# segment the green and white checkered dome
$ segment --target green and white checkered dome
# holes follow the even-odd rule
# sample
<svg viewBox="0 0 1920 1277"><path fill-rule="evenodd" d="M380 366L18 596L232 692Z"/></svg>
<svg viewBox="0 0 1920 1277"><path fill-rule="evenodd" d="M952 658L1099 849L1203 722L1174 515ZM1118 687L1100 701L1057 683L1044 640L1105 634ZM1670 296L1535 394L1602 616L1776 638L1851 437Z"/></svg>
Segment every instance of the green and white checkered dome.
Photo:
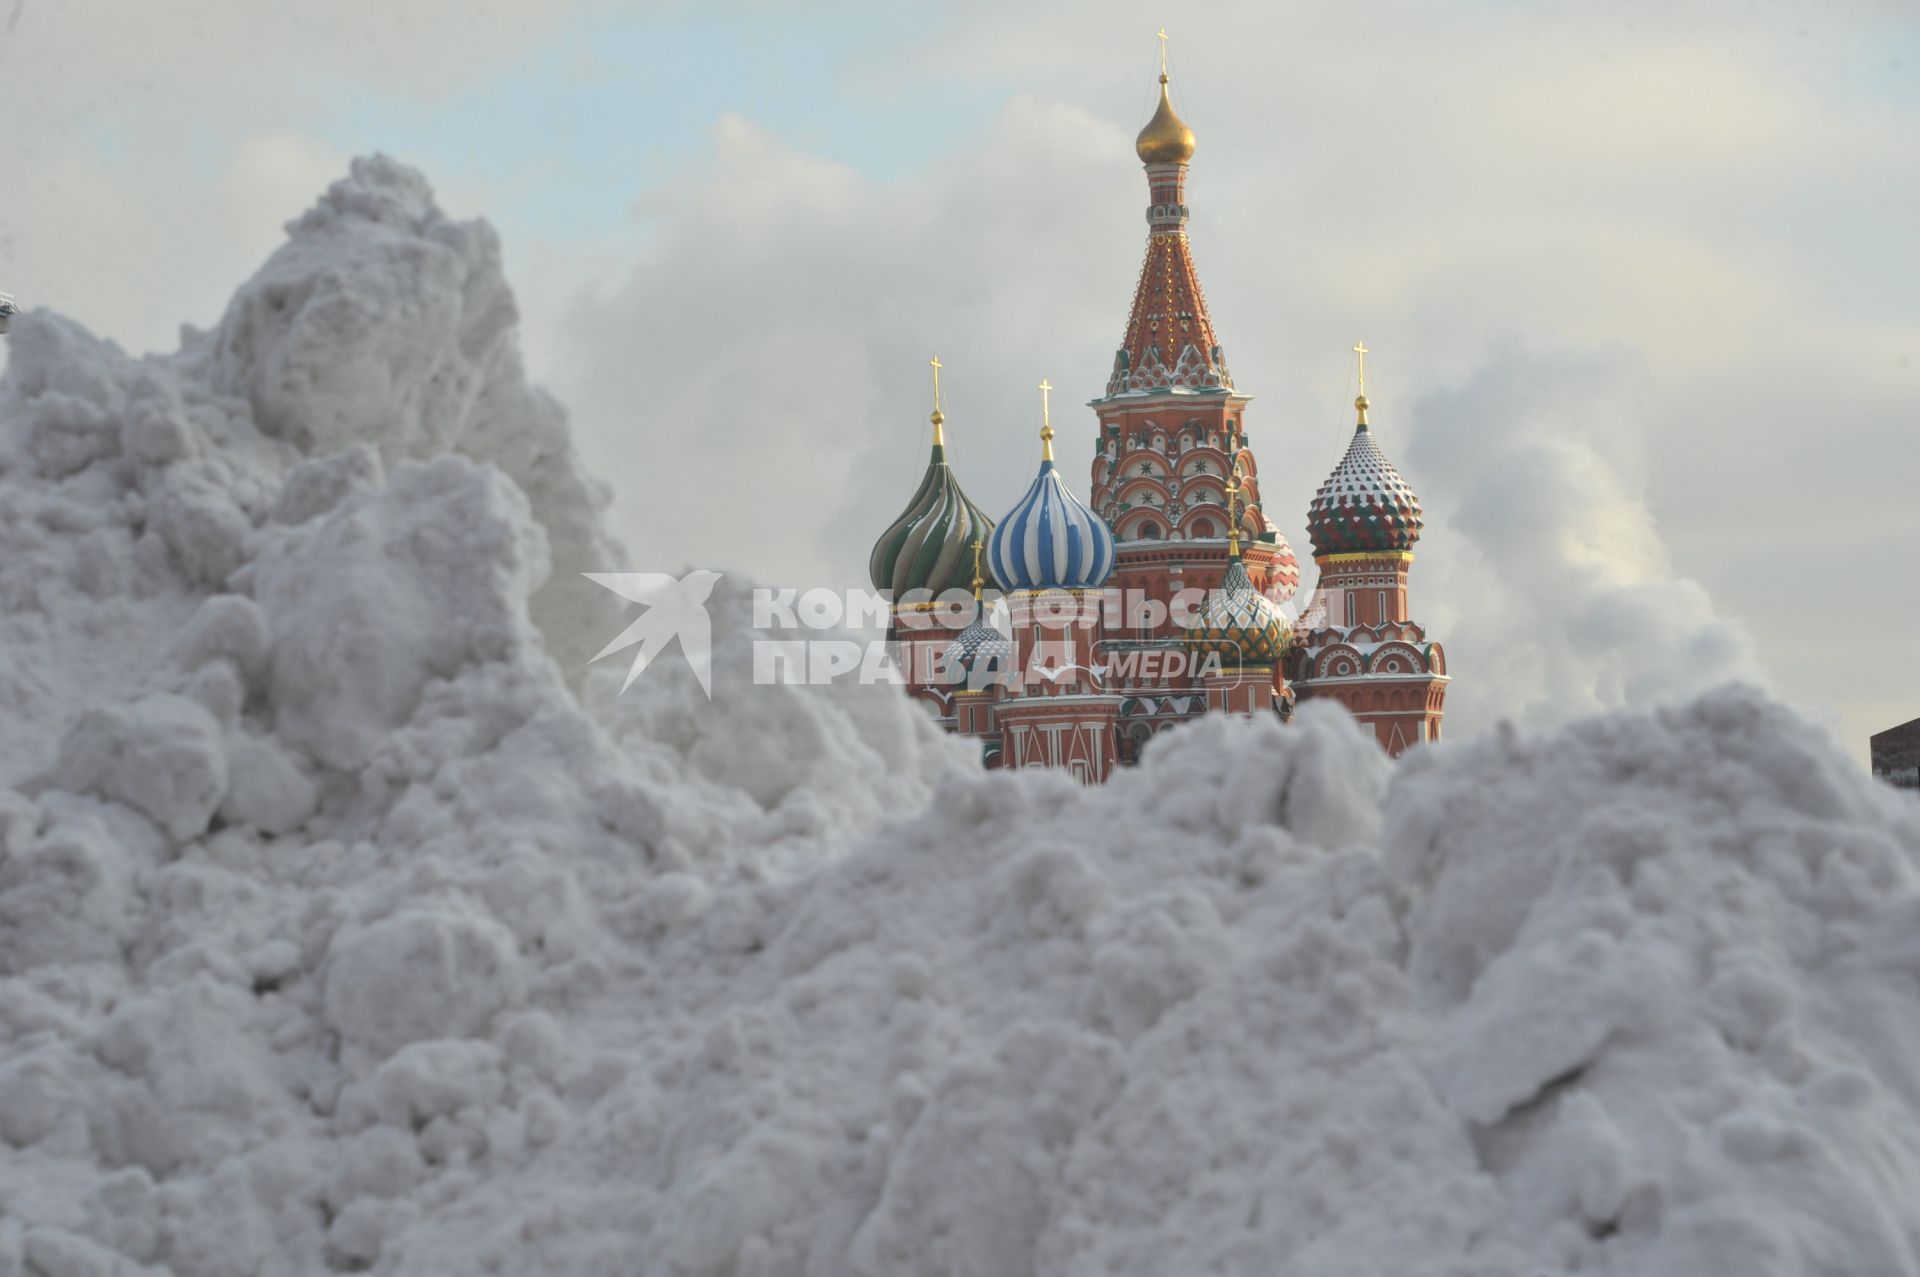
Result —
<svg viewBox="0 0 1920 1277"><path fill-rule="evenodd" d="M1343 458L1317 492L1309 509L1307 525L1315 555L1409 551L1419 538L1423 525L1421 505L1411 488L1385 456L1368 424L1362 419Z"/></svg>
<svg viewBox="0 0 1920 1277"><path fill-rule="evenodd" d="M1203 657L1216 654L1228 665L1267 666L1279 664L1291 646L1293 628L1282 608L1255 589L1240 557L1237 553L1231 558L1220 588L1211 593L1202 609L1187 622L1184 639L1189 650Z"/></svg>

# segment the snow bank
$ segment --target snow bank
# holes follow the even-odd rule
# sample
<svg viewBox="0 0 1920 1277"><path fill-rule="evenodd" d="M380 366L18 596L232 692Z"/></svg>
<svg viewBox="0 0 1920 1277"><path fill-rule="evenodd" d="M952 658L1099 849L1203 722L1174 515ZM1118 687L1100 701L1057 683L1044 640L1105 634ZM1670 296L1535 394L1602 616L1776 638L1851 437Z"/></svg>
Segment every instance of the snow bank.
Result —
<svg viewBox="0 0 1920 1277"><path fill-rule="evenodd" d="M492 232L442 215L418 174L381 159L356 162L208 332L138 361L58 316L20 317L0 409L0 1274L612 1273L693 1276L1652 1273L1917 1274L1920 1264L1920 805L1869 780L1791 713L1736 689L1675 709L1422 750L1395 768L1339 712L1311 705L1295 724L1209 720L1158 741L1141 767L1090 793L1053 774L990 775L889 688L751 688L747 590L727 579L714 592L714 701L672 657L615 697L622 671L580 671L623 619L574 574L618 563L555 406L521 376Z"/></svg>

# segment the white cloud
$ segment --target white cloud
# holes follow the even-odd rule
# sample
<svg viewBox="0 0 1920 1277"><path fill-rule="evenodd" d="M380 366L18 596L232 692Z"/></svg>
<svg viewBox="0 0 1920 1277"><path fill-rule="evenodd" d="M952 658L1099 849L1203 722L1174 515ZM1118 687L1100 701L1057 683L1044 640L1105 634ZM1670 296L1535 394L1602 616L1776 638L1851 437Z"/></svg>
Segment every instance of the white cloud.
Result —
<svg viewBox="0 0 1920 1277"><path fill-rule="evenodd" d="M1086 158L1125 148L1125 137L1078 112L1028 101L1016 102L984 140L923 179L875 185L843 166L798 152L749 122L730 118L716 126L712 163L671 183L643 205L651 236L643 259L617 288L579 300L553 366L556 388L571 406L588 450L624 497L615 515L635 553L732 567L799 584L863 582L866 548L910 494L926 455L927 358L937 352L946 360L950 442L965 485L988 507L1010 503L1037 464L1038 396L1028 388L1047 376L1069 388L1107 358L1123 317L1127 268L1107 272L1057 254L1059 243L1106 246L1087 261L1125 261L1135 250L1133 226L1096 216L1135 184L1126 170Z"/></svg>
<svg viewBox="0 0 1920 1277"><path fill-rule="evenodd" d="M1201 141L1190 187L1198 262L1237 377L1257 398L1249 417L1274 515L1303 552L1306 500L1345 446L1350 344L1361 335L1374 347L1376 421L1427 504L1432 530L1414 577L1414 604L1455 656L1454 722L1463 730L1505 715L1540 722L1773 670L1787 694L1818 707L1854 674L1811 670L1802 636L1778 622L1783 595L1808 584L1745 568L1788 559L1805 538L1845 539L1796 513L1846 468L1834 458L1772 465L1768 450L1819 451L1808 413L1820 387L1841 420L1914 388L1894 356L1920 345L1920 331L1840 280L1862 242L1891 242L1920 178L1890 142L1912 118L1807 70L1808 48L1833 62L1860 32L1824 28L1811 44L1784 32L1664 21L1654 11L1538 18L1369 8L1288 15L1244 8L1194 17L1180 87ZM1130 153L1133 41L1120 49L1116 14L1080 43L1050 39L1086 13L972 14L861 83L937 86L991 64L1013 78L1044 73L1047 96L1018 96L985 134L911 178L880 184L783 144L766 125L733 120L716 129L714 163L664 180L641 198L652 247L625 282L580 307L552 367L615 487L637 555L717 562L796 581L858 581L868 543L909 493L923 458L924 358L936 349L948 365L955 461L976 500L1003 509L1032 473L1032 383L1045 374L1060 388L1068 441L1104 377L1138 267L1143 189ZM1830 208L1807 188L1843 191L1865 180L1899 194L1866 207ZM1920 466L1920 442L1885 437L1887 469L1863 482ZM1827 571L1871 581L1879 567L1822 561ZM1889 610L1920 624L1920 605L1890 599ZM1878 711L1845 709L1850 737ZM1918 515L1887 515L1911 537ZM1062 451L1077 476L1083 444Z"/></svg>
<svg viewBox="0 0 1920 1277"><path fill-rule="evenodd" d="M1430 493L1445 494L1423 543L1416 571L1422 612L1433 619L1460 680L1449 698L1455 730L1473 731L1500 717L1546 724L1613 706L1647 704L1688 695L1729 679L1765 682L1745 626L1718 614L1705 587L1676 573L1647 503L1641 473L1649 375L1638 353L1620 347L1589 349L1509 338L1499 344L1464 383L1424 395L1412 412L1411 441L1402 454Z"/></svg>

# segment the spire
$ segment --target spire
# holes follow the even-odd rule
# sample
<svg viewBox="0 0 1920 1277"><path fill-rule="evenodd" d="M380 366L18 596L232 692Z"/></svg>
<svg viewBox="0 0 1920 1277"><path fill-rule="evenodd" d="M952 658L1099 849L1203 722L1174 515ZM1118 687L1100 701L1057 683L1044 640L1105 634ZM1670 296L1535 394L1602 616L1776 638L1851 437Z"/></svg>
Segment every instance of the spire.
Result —
<svg viewBox="0 0 1920 1277"><path fill-rule="evenodd" d="M1355 403L1358 419L1358 428L1364 430L1368 428L1367 413L1369 405L1365 389L1365 358L1369 351L1361 340L1353 348L1357 356L1358 376L1358 392Z"/></svg>
<svg viewBox="0 0 1920 1277"><path fill-rule="evenodd" d="M936 354L929 360L932 371L933 391L933 400L934 406L930 418L933 429L932 441L934 447L944 449L943 425L945 418L941 408L941 402L939 382L939 373L942 365Z"/></svg>
<svg viewBox="0 0 1920 1277"><path fill-rule="evenodd" d="M1050 463L1054 461L1052 443L1055 433L1050 424L1050 392L1052 388L1049 382L1044 379L1037 387L1041 392L1043 408L1043 424L1040 434L1043 446L1043 461Z"/></svg>
<svg viewBox="0 0 1920 1277"><path fill-rule="evenodd" d="M1227 484L1225 490L1227 497L1229 549L1231 559L1240 559L1238 500L1241 489L1236 471Z"/></svg>
<svg viewBox="0 0 1920 1277"><path fill-rule="evenodd" d="M1187 236L1188 209L1183 186L1194 147L1193 133L1174 111L1163 57L1163 68L1159 77L1160 100L1153 116L1137 137L1136 152L1145 167L1149 186L1149 242L1123 340L1106 391L1106 396L1172 390L1216 392L1233 387L1193 264Z"/></svg>
<svg viewBox="0 0 1920 1277"><path fill-rule="evenodd" d="M982 571L982 556L985 543L982 537L976 536L972 543L973 561L974 567L971 585L974 599L977 605L982 601L982 590L985 580Z"/></svg>

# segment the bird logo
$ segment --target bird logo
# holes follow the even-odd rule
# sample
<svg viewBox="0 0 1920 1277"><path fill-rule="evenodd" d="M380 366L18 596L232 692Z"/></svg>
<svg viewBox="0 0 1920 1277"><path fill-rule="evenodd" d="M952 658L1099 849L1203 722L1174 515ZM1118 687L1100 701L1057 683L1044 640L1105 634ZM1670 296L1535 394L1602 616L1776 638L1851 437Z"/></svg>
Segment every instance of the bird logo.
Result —
<svg viewBox="0 0 1920 1277"><path fill-rule="evenodd" d="M620 691L625 692L654 660L676 639L705 695L711 700L711 621L705 604L722 573L705 570L694 570L679 578L663 573L583 573L589 579L625 599L644 605L647 610L591 659L590 663L637 644L638 649Z"/></svg>

